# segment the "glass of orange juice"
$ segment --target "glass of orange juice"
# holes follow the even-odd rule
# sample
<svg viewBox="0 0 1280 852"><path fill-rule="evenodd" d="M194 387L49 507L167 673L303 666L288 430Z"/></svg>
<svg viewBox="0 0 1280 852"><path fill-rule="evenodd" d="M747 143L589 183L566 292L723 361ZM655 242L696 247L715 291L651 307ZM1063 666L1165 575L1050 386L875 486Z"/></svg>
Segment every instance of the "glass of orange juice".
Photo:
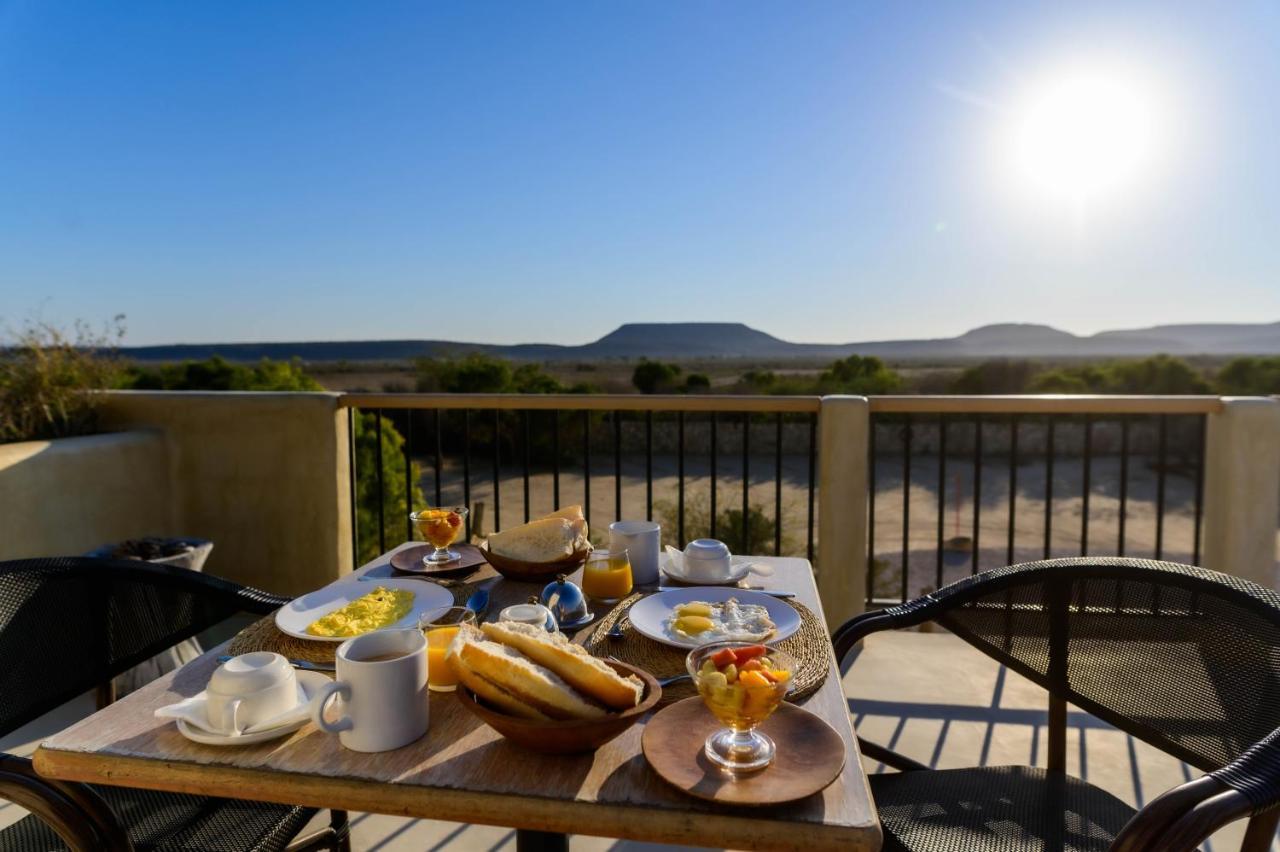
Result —
<svg viewBox="0 0 1280 852"><path fill-rule="evenodd" d="M455 691L458 681L451 664L446 658L447 650L462 624L476 624L476 613L467 607L454 606L429 618L423 617L419 622L419 628L424 632L427 643L428 671L428 686L431 691L450 692Z"/></svg>
<svg viewBox="0 0 1280 852"><path fill-rule="evenodd" d="M596 550L589 555L583 569L582 586L583 592L597 601L610 604L615 603L626 597L633 589L632 571L627 550Z"/></svg>

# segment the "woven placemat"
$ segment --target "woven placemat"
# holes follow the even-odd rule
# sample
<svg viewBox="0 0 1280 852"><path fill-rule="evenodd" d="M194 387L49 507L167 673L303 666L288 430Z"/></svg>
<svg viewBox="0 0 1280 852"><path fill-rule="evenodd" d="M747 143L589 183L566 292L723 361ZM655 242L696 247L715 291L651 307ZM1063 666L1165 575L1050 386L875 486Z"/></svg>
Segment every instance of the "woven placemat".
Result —
<svg viewBox="0 0 1280 852"><path fill-rule="evenodd" d="M632 604L643 598L644 594L634 594L623 601L599 621L593 633L585 640L584 645L593 656L614 658L646 670L659 679L685 673L687 651L662 644L639 633L631 624L627 615ZM787 697L792 702L808 697L818 690L828 675L831 651L830 640L820 619L802 603L786 600L800 614L801 626L795 633L774 645L792 656L797 662L794 685ZM662 705L696 695L696 689L690 681L682 681L663 688ZM620 622L623 635L621 640L608 638L605 634Z"/></svg>

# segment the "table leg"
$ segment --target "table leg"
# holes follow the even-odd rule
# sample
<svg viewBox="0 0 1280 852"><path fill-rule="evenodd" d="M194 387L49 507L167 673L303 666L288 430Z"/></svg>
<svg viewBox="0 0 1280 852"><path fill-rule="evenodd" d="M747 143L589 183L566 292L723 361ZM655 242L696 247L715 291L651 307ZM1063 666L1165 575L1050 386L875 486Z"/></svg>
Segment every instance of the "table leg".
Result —
<svg viewBox="0 0 1280 852"><path fill-rule="evenodd" d="M517 829L517 852L568 852L568 835L560 833Z"/></svg>

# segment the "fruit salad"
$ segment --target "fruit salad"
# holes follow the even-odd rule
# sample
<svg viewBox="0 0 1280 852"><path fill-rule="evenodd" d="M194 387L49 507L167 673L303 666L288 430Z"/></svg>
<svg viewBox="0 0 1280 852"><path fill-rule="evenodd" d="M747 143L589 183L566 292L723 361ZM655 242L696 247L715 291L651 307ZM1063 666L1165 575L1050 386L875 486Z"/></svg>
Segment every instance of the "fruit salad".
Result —
<svg viewBox="0 0 1280 852"><path fill-rule="evenodd" d="M462 516L456 511L448 509L428 509L417 516L416 521L419 531L427 541L437 548L446 548L456 539L462 528L463 520Z"/></svg>
<svg viewBox="0 0 1280 852"><path fill-rule="evenodd" d="M760 644L730 643L702 647L690 654L688 664L699 691L708 707L719 721L734 731L749 731L769 717L784 698L792 679L792 661L784 653Z"/></svg>

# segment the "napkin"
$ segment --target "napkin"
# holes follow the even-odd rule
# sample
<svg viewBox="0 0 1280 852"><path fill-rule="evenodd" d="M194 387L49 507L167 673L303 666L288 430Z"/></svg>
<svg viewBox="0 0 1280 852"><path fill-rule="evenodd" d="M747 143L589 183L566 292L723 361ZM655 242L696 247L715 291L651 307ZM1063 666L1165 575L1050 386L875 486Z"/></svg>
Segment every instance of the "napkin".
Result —
<svg viewBox="0 0 1280 852"><path fill-rule="evenodd" d="M299 683L298 688L298 703L294 708L250 726L239 732L227 731L216 728L209 720L207 709L207 692L203 691L179 702L156 709L154 713L156 718L182 720L191 726L207 733L232 737L261 732L307 719L310 714L308 696Z"/></svg>

